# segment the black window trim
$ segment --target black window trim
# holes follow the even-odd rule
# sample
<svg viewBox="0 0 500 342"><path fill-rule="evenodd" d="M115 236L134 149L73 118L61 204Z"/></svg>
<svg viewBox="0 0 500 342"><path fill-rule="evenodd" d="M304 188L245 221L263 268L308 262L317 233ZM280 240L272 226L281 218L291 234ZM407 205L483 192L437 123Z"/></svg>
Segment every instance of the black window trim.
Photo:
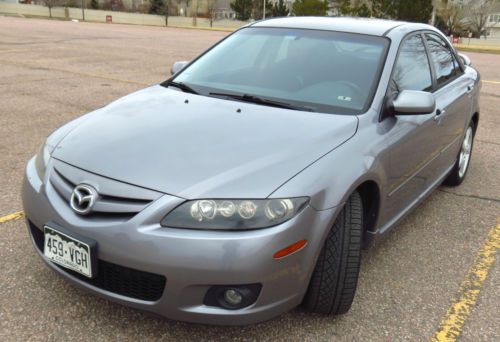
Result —
<svg viewBox="0 0 500 342"><path fill-rule="evenodd" d="M392 68L387 86L385 92L383 103L381 110L379 114L379 122L381 122L387 117L386 113L388 109L387 105L388 105L387 101L389 100L389 90L390 86L401 51L403 43L410 37L419 35L421 37L429 66L432 85L432 89L428 92L433 93L437 90L437 81L436 81L433 67L428 50L425 36L425 32L432 32L425 30L416 30L408 33L401 39L395 59Z"/></svg>
<svg viewBox="0 0 500 342"><path fill-rule="evenodd" d="M455 49L450 45L449 41L441 36L437 33L429 30L421 31L424 40L425 50L426 48L427 55L431 68L433 83L433 88L431 93L434 93L453 82L457 79L464 74L464 68L456 54ZM445 82L441 84L438 84L437 76L436 71L434 67L434 63L431 55L427 40L427 34L433 35L439 37L443 41L444 41L446 46L451 53L452 57L454 60L454 69L457 70L455 67L455 61L458 65L459 72L453 77L449 79Z"/></svg>

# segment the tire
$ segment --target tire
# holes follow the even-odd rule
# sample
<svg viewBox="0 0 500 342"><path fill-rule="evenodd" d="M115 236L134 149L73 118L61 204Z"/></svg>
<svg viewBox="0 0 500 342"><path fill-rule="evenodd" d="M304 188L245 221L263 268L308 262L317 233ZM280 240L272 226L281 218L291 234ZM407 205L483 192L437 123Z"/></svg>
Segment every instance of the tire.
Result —
<svg viewBox="0 0 500 342"><path fill-rule="evenodd" d="M473 145L475 129L473 120L471 121L468 127L465 132L461 147L457 157L457 159L452 169L447 177L442 184L449 186L457 186L461 184L465 178L466 175L469 168Z"/></svg>
<svg viewBox="0 0 500 342"><path fill-rule="evenodd" d="M348 200L336 220L328 235L320 253L311 278L307 292L304 298L303 305L308 311L334 315L346 313L350 308L354 298L360 266L362 229L363 225L363 210L361 198L359 192L354 192Z"/></svg>

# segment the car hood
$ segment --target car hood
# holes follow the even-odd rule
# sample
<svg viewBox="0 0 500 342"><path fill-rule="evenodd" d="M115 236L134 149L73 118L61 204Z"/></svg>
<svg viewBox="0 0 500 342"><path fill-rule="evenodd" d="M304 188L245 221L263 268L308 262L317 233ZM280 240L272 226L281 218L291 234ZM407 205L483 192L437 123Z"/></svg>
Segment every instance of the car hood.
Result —
<svg viewBox="0 0 500 342"><path fill-rule="evenodd" d="M184 198L265 198L286 181L354 135L356 131L358 121L356 116L324 114L289 110L190 94L159 86L153 86L124 97L92 113L63 138L53 153L54 158L99 175Z"/></svg>

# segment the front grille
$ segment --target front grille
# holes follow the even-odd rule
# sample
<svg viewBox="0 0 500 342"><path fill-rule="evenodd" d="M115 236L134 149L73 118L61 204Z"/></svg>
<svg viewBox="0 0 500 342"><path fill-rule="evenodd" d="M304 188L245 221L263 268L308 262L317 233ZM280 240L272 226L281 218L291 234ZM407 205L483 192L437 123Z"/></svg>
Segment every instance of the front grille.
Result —
<svg viewBox="0 0 500 342"><path fill-rule="evenodd" d="M88 182L99 184L99 195L91 212L83 217L88 220L102 220L125 221L130 219L162 195L162 194L151 190L145 189L97 175L77 168L65 163L56 160L50 174L49 181L55 191L65 203L69 204L71 196L73 190L78 184ZM131 194L141 197L134 198L128 197Z"/></svg>
<svg viewBox="0 0 500 342"><path fill-rule="evenodd" d="M71 270L55 265L65 272L75 277L84 282L104 290L128 297L146 301L155 301L161 298L167 280L164 276L147 272L136 270L108 262L98 259L98 273L96 277L91 279L84 276ZM29 227L37 248L43 253L44 236L42 231L29 221Z"/></svg>

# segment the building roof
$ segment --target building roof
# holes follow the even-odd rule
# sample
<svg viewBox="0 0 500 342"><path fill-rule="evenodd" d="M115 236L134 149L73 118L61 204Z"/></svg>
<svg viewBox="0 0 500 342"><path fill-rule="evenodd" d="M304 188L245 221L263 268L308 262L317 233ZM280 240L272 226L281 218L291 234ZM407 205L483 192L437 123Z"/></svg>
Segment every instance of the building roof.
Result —
<svg viewBox="0 0 500 342"><path fill-rule="evenodd" d="M396 27L404 25L407 26L413 25L422 27L422 24L417 24L400 21L395 21L369 18L347 17L286 17L284 18L274 18L257 22L251 25L253 27L267 27L290 28L328 30L382 36L387 32Z"/></svg>

